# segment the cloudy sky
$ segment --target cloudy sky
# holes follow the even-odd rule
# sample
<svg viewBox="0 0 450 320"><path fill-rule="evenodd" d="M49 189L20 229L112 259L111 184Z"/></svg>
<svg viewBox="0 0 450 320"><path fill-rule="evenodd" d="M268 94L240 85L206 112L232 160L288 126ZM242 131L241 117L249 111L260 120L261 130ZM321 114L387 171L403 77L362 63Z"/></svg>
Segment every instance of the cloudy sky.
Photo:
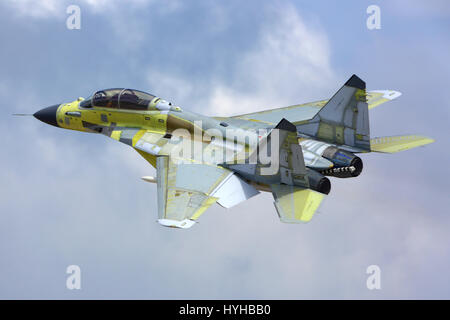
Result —
<svg viewBox="0 0 450 320"><path fill-rule="evenodd" d="M0 298L60 298L64 299L129 298L143 299L198 298L259 298L276 299L337 298L387 299L408 298L450 298L450 196L449 99L450 5L449 1L348 1L342 2L294 1L126 1L19 1L5 0L0 3L0 89L1 107L0 128L2 150L0 180ZM68 131L45 125L31 117L12 117L11 113L33 113L41 108L92 94L97 88L130 87L154 93L187 109L211 115L232 115L330 97L354 72L367 82L368 89L394 89L404 94L397 100L370 111L372 136L420 133L437 139L435 144L393 155L363 154L364 172L356 179L332 179L332 190L314 220L306 225L281 224L267 192L229 210L214 205L191 230L173 230L156 224L156 187L140 180L141 175L155 175L155 170L130 148L101 136ZM66 267L79 264L82 274L82 290L66 289ZM81 6L81 30L66 29L66 9L71 3ZM381 7L381 30L366 29L366 8L373 3ZM366 267L375 264L381 268L381 290L366 289Z"/></svg>

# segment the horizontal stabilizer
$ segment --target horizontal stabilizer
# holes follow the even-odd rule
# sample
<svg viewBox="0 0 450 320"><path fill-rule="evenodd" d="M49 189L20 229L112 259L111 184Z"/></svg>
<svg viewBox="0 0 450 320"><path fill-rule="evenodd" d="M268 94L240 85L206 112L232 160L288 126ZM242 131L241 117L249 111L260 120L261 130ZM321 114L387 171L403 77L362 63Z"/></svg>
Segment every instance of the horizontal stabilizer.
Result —
<svg viewBox="0 0 450 320"><path fill-rule="evenodd" d="M276 184L270 186L275 200L274 204L275 206L281 221L285 223L300 223L309 222L312 218L325 196L324 194L312 190L284 184Z"/></svg>
<svg viewBox="0 0 450 320"><path fill-rule="evenodd" d="M399 136L381 137L371 139L371 151L374 152L390 153L394 153L414 148L428 144L434 142L435 140L427 137L415 135L407 135L403 136Z"/></svg>
<svg viewBox="0 0 450 320"><path fill-rule="evenodd" d="M368 91L366 96L369 110L378 106L384 103L395 99L401 96L401 93L397 91L391 90L371 90L373 91Z"/></svg>

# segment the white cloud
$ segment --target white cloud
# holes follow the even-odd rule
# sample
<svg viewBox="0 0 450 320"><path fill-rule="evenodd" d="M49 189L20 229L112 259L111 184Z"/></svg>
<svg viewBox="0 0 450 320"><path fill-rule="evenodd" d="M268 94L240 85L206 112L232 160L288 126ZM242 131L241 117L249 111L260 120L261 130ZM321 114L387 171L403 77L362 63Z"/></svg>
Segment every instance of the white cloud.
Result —
<svg viewBox="0 0 450 320"><path fill-rule="evenodd" d="M6 0L6 4L10 6L14 9L16 13L22 16L27 16L35 18L43 18L52 17L65 14L65 11L62 1L54 0L44 0L40 1L26 0L18 0L20 1L12 0Z"/></svg>
<svg viewBox="0 0 450 320"><path fill-rule="evenodd" d="M41 0L37 1L33 0L6 0L6 4L12 8L18 15L27 17L38 18L58 18L62 19L67 17L66 8L70 5L74 4L73 1L67 0ZM123 2L115 0L82 0L75 3L80 6L82 10L85 8L95 13L102 13L117 10ZM147 5L153 2L152 0L128 0L127 3L128 8L139 8ZM178 1L174 1L174 3L166 7L176 9Z"/></svg>
<svg viewBox="0 0 450 320"><path fill-rule="evenodd" d="M336 78L330 65L330 52L326 34L321 31L307 25L294 7L290 5L273 8L270 12L271 20L266 23L261 31L260 36L254 48L248 52L244 52L241 59L236 63L233 85L229 87L222 85L215 87L211 98L211 106L222 114L234 114L243 110L250 112L273 107L279 107L323 98L322 94L327 90Z"/></svg>
<svg viewBox="0 0 450 320"><path fill-rule="evenodd" d="M192 83L187 80L172 74L152 69L151 71L148 71L147 79L148 87L151 92L160 96L164 99L178 105L182 106L183 101L200 89L195 87Z"/></svg>
<svg viewBox="0 0 450 320"><path fill-rule="evenodd" d="M323 31L307 26L303 19L292 5L280 5L265 8L268 17L259 33L258 39L240 54L238 59L226 67L232 70L231 80L227 80L211 75L211 80L197 89L185 75L164 73L152 70L148 78L150 88L156 92L174 92L178 99L177 103L182 104L182 100L187 98L193 94L198 97L196 103L216 115L228 115L255 111L321 99L334 87L336 78L330 64L330 51L327 36ZM220 11L221 16L226 14Z"/></svg>

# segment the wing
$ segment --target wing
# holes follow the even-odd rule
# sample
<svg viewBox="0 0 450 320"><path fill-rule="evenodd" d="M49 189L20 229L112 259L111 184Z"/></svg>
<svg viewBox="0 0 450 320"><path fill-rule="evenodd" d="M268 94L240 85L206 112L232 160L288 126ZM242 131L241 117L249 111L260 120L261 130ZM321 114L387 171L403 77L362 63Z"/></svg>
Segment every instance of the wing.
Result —
<svg viewBox="0 0 450 320"><path fill-rule="evenodd" d="M157 172L158 223L170 227L187 228L191 227L204 211L216 202L227 209L259 193L255 188L237 176L231 171L218 165L213 161L208 162L198 161L198 154L184 155L178 152L176 148L180 147L180 141L175 139L170 135L147 131L134 134L131 141L134 148L153 165L154 162ZM201 143L201 147L198 152L211 154L215 145L211 143ZM192 143L186 139L183 143Z"/></svg>
<svg viewBox="0 0 450 320"><path fill-rule="evenodd" d="M311 102L303 104L279 108L257 112L234 116L229 118L238 119L254 121L264 123L270 125L275 125L281 121L284 118L288 120L292 123L305 120L310 119L326 104L327 100L323 100L321 101Z"/></svg>
<svg viewBox="0 0 450 320"><path fill-rule="evenodd" d="M370 143L371 151L374 152L390 153L394 153L410 149L428 144L434 142L434 140L430 138L422 136L412 135L408 135L404 136L400 136L382 137L371 139Z"/></svg>
<svg viewBox="0 0 450 320"><path fill-rule="evenodd" d="M156 161L157 177L158 222L165 226L184 228L188 228L192 226L197 218L218 199L210 194L216 185L219 184L228 173L214 168L209 168L208 176L204 179L201 172L203 165L177 165L166 156L159 156Z"/></svg>
<svg viewBox="0 0 450 320"><path fill-rule="evenodd" d="M268 110L234 116L230 119L238 119L254 121L264 123L270 125L274 125L280 122L283 117L293 123L299 122L313 118L318 111L329 101L327 100L319 100L321 101L310 102L302 104ZM374 90L372 91L368 91L366 96L369 110L381 104L397 98L402 94L400 92L391 90Z"/></svg>
<svg viewBox="0 0 450 320"><path fill-rule="evenodd" d="M216 202L225 207L230 207L260 193L229 170L218 166L180 161L179 163L167 156L159 156L156 161L157 175L158 222L165 226L183 228L190 228L204 211Z"/></svg>

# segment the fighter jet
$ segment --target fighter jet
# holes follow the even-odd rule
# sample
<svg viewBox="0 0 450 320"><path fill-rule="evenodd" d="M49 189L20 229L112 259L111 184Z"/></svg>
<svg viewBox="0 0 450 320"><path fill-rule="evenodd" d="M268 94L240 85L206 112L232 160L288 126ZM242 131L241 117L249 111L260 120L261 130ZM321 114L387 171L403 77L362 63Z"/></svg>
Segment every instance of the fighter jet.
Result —
<svg viewBox="0 0 450 320"><path fill-rule="evenodd" d="M287 223L300 223L310 221L324 198L330 192L331 184L328 177L341 178L355 178L363 171L363 161L357 154L370 152L393 153L429 144L435 140L423 136L411 135L371 138L369 127L369 110L381 104L399 97L401 92L389 90L366 91L366 83L354 74L330 99L228 117L209 117L186 110L154 95L133 89L116 88L97 91L90 97L48 107L35 113L33 117L56 127L104 135L132 147L156 169L156 177L145 176L143 180L157 184L157 221L163 226L181 228L191 228L203 212L216 202L227 209L257 195L260 191L273 193L275 209L281 221Z"/></svg>

